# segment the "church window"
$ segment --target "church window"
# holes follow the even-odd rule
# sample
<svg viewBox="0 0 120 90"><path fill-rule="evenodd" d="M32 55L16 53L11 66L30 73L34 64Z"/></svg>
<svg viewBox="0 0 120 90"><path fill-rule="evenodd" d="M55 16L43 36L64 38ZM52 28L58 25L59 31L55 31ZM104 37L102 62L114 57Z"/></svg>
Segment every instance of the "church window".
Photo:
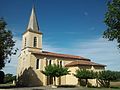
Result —
<svg viewBox="0 0 120 90"><path fill-rule="evenodd" d="M52 61L50 60L49 60L49 64L50 66Z"/></svg>
<svg viewBox="0 0 120 90"><path fill-rule="evenodd" d="M25 39L25 48L26 46L26 37Z"/></svg>
<svg viewBox="0 0 120 90"><path fill-rule="evenodd" d="M36 64L36 69L39 69L40 65L40 61L41 60L37 59Z"/></svg>
<svg viewBox="0 0 120 90"><path fill-rule="evenodd" d="M48 60L46 58L46 67L48 64Z"/></svg>
<svg viewBox="0 0 120 90"><path fill-rule="evenodd" d="M62 61L60 61L60 67L62 67Z"/></svg>
<svg viewBox="0 0 120 90"><path fill-rule="evenodd" d="M57 65L59 65L59 61L57 61Z"/></svg>
<svg viewBox="0 0 120 90"><path fill-rule="evenodd" d="M37 45L37 37L34 37L34 41L33 46L36 47Z"/></svg>

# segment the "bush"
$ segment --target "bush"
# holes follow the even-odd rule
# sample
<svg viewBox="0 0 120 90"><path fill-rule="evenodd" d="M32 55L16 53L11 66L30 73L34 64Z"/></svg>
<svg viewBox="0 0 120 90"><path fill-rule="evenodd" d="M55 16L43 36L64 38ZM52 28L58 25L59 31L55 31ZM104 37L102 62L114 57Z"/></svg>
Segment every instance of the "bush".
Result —
<svg viewBox="0 0 120 90"><path fill-rule="evenodd" d="M3 71L0 71L0 84L3 84L4 82L4 76L5 76Z"/></svg>
<svg viewBox="0 0 120 90"><path fill-rule="evenodd" d="M6 74L4 79L4 83L12 83L14 79L15 80L16 80L16 76L15 76L12 74Z"/></svg>

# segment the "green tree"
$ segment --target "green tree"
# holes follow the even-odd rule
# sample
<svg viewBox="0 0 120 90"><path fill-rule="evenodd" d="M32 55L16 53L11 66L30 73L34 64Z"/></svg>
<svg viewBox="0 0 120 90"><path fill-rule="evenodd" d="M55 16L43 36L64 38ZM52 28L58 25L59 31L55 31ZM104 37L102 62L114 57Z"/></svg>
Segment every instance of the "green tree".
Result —
<svg viewBox="0 0 120 90"><path fill-rule="evenodd" d="M12 75L14 74L7 73L9 74L6 74L4 79L4 83L12 83L14 79L16 82L16 76Z"/></svg>
<svg viewBox="0 0 120 90"><path fill-rule="evenodd" d="M3 84L4 82L4 77L5 75L3 71L0 71L0 84Z"/></svg>
<svg viewBox="0 0 120 90"><path fill-rule="evenodd" d="M0 69L1 69L5 66L6 62L10 62L10 60L8 60L11 55L16 54L17 48L16 50L12 50L15 48L13 48L15 45L15 41L13 40L13 36L11 31L6 29L7 25L7 23L3 20L5 19L0 18Z"/></svg>
<svg viewBox="0 0 120 90"><path fill-rule="evenodd" d="M107 26L107 30L105 32L104 30L103 37L109 40L110 41L116 40L118 44L119 49L120 47L120 0L111 0L110 2L109 0L107 7L108 5L108 9L105 15L105 17L104 21Z"/></svg>
<svg viewBox="0 0 120 90"><path fill-rule="evenodd" d="M88 84L88 79L94 79L96 77L96 73L92 72L94 71L83 69L79 69L75 71L77 72L74 74L75 77L79 79L80 82L81 79L85 79L86 83L85 83L87 88Z"/></svg>
<svg viewBox="0 0 120 90"><path fill-rule="evenodd" d="M54 78L54 85L56 85L55 81L55 77L58 77L63 76L69 74L70 71L68 71L68 68L59 66L60 65L53 64L55 65L50 65L46 66L44 71L42 71L44 75L45 74L47 76L51 77L49 78Z"/></svg>
<svg viewBox="0 0 120 90"><path fill-rule="evenodd" d="M103 71L99 72L98 76L98 80L99 79L104 81L103 85L104 83L104 87L110 87L110 81L113 81L119 79L120 75L120 73L115 71L105 70L107 71Z"/></svg>

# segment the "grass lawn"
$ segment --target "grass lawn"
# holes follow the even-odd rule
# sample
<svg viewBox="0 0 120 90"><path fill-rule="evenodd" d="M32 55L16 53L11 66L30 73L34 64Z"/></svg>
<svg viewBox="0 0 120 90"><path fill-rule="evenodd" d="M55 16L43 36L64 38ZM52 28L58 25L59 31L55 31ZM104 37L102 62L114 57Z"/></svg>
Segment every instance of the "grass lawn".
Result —
<svg viewBox="0 0 120 90"><path fill-rule="evenodd" d="M120 87L119 89L111 88L81 88L77 90L120 90Z"/></svg>
<svg viewBox="0 0 120 90"><path fill-rule="evenodd" d="M82 86L78 87L66 87L62 86L64 87L59 87L55 89L54 89L50 87L41 87L43 86L39 87L15 87L15 85L11 84L0 84L0 88L3 89L8 89L6 90L10 89L11 90L11 89L16 90L120 90L120 82L111 82L111 87L113 88L92 88L80 87Z"/></svg>
<svg viewBox="0 0 120 90"><path fill-rule="evenodd" d="M110 83L111 87L112 88L92 88L80 87L80 89L78 90L120 90L120 82L112 82Z"/></svg>
<svg viewBox="0 0 120 90"><path fill-rule="evenodd" d="M13 84L8 84L10 83L6 84L0 84L0 88L10 88L17 87Z"/></svg>

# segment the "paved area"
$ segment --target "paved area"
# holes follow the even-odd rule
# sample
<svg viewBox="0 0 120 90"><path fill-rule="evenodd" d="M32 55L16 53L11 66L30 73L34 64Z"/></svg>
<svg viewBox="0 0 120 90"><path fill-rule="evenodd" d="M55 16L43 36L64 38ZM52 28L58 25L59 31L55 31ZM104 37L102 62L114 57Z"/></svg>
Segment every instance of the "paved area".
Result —
<svg viewBox="0 0 120 90"><path fill-rule="evenodd" d="M80 90L80 88L57 88L45 87L25 87L23 88L12 88L4 89L0 89L1 90Z"/></svg>
<svg viewBox="0 0 120 90"><path fill-rule="evenodd" d="M107 88L90 88L82 87L68 88L58 88L44 87L26 87L22 88L12 88L4 89L0 89L1 90L120 90L120 87L119 89Z"/></svg>

